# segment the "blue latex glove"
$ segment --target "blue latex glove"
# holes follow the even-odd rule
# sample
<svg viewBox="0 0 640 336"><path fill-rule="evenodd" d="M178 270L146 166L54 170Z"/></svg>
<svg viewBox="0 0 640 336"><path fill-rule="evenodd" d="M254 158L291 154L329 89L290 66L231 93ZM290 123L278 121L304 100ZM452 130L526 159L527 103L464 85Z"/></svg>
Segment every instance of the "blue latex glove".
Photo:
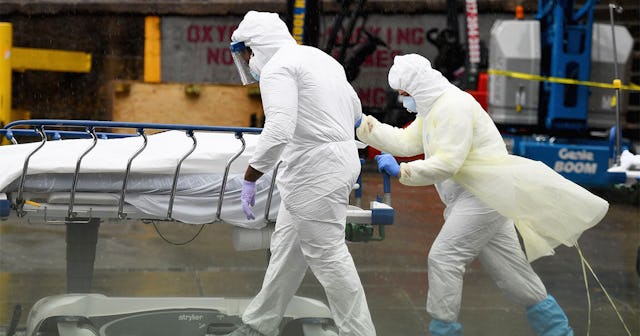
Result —
<svg viewBox="0 0 640 336"><path fill-rule="evenodd" d="M360 126L362 121L362 117L361 117L356 121L355 126L356 129Z"/></svg>
<svg viewBox="0 0 640 336"><path fill-rule="evenodd" d="M243 211L247 217L247 219L251 220L256 219L254 215L251 208L255 205L256 182L252 182L244 180L242 184L241 197L241 202Z"/></svg>
<svg viewBox="0 0 640 336"><path fill-rule="evenodd" d="M394 177L398 177L400 173L400 166L392 155L388 154L383 154L379 155L376 155L375 158L377 162L378 166L378 170L381 172L385 172Z"/></svg>

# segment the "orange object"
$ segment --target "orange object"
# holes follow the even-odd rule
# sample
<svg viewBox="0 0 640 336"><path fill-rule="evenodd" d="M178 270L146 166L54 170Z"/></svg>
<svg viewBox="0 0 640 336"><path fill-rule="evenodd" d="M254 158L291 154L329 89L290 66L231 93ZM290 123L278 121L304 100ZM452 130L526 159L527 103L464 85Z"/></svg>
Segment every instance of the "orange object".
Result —
<svg viewBox="0 0 640 336"><path fill-rule="evenodd" d="M524 18L524 9L522 5L517 5L515 9L515 18L519 20L525 19Z"/></svg>
<svg viewBox="0 0 640 336"><path fill-rule="evenodd" d="M487 97L488 75L486 72L479 72L478 79L477 90L466 90L470 94L479 102L483 109L487 110Z"/></svg>

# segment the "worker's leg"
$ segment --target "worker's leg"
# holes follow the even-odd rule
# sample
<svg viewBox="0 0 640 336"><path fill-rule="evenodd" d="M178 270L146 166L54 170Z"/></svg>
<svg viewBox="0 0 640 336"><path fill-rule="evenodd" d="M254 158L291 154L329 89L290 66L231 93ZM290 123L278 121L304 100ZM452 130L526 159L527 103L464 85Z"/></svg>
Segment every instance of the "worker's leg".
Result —
<svg viewBox="0 0 640 336"><path fill-rule="evenodd" d="M564 336L573 334L566 316L553 297L547 295L544 285L527 260L522 250L512 221L501 216L488 226L496 232L493 238L482 251L479 258L498 286L510 300L527 308L527 317L533 330L540 336Z"/></svg>
<svg viewBox="0 0 640 336"><path fill-rule="evenodd" d="M573 336L573 330L569 325L567 316L554 298L549 294L545 299L532 306L528 307L526 315L531 327L538 336Z"/></svg>
<svg viewBox="0 0 640 336"><path fill-rule="evenodd" d="M333 317L339 330L340 336L374 336L376 333L373 325L362 285L351 255L347 248L345 240L345 223L340 224L315 221L300 221L299 228L300 246L310 268L325 290Z"/></svg>
<svg viewBox="0 0 640 336"><path fill-rule="evenodd" d="M486 207L479 207L477 200L469 199L463 199L447 209L448 216L440 232L436 238L429 253L428 262L428 275L429 283L427 303L427 310L432 318L430 329L431 335L460 335L462 328L457 322L461 301L463 285L463 278L467 264L477 257L483 247L491 238L492 232L486 229L483 217L487 211Z"/></svg>
<svg viewBox="0 0 640 336"><path fill-rule="evenodd" d="M432 319L430 323L429 328L430 335L435 336L458 336L462 335L462 327L460 323L456 322L448 322L436 319Z"/></svg>
<svg viewBox="0 0 640 336"><path fill-rule="evenodd" d="M497 214L495 220L487 223L487 228L495 232L492 239L490 240L480 254L479 259L483 265L502 292L506 295L508 299L517 304L528 307L537 303L544 299L547 295L544 285L527 260L519 242L513 221Z"/></svg>
<svg viewBox="0 0 640 336"><path fill-rule="evenodd" d="M252 301L246 309L242 318L244 323L265 335L275 335L287 306L298 288L306 272L307 265L300 249L296 223L294 219L285 208L281 205L279 209L277 224L271 238L271 255L269 263L260 292Z"/></svg>

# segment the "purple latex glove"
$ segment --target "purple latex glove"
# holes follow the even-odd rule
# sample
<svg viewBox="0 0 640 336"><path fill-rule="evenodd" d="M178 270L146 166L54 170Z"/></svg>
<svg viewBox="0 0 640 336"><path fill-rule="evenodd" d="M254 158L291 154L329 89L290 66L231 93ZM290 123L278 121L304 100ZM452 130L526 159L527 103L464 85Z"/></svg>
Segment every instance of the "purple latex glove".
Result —
<svg viewBox="0 0 640 336"><path fill-rule="evenodd" d="M381 172L385 172L394 177L398 177L400 173L400 167L394 157L390 154L383 154L379 155L376 155L375 158L377 162L378 166L378 170Z"/></svg>
<svg viewBox="0 0 640 336"><path fill-rule="evenodd" d="M244 180L242 184L241 199L242 209L245 214L249 220L254 220L255 217L251 209L255 204L256 182L252 182Z"/></svg>

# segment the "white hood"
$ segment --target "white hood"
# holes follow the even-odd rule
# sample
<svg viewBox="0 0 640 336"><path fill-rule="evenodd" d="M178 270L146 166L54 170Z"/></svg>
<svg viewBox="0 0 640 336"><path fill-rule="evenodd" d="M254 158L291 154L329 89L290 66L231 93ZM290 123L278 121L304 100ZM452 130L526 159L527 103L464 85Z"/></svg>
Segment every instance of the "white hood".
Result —
<svg viewBox="0 0 640 336"><path fill-rule="evenodd" d="M418 111L418 114L425 114L430 110L434 102L446 91L456 87L452 84L438 71L432 68L431 63L425 58L416 54L411 54L394 57L394 63L389 72L388 79L389 85L395 90L399 89L405 91L415 99Z"/></svg>
<svg viewBox="0 0 640 336"><path fill-rule="evenodd" d="M232 35L231 40L234 42L244 42L246 46L250 47L254 54L250 62L250 66L259 76L263 67L280 48L286 45L296 44L295 40L291 35L285 23L279 17L277 13L249 11L244 17L238 27Z"/></svg>

